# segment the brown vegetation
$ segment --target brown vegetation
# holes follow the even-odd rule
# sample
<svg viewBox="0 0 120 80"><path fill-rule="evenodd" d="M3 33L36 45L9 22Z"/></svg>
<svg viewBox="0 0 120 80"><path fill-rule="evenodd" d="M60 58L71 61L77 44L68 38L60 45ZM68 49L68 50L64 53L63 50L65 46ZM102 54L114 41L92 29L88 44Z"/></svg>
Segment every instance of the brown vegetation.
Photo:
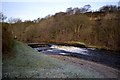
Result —
<svg viewBox="0 0 120 80"><path fill-rule="evenodd" d="M8 28L9 24L6 23L2 23L2 53L3 53L3 58L10 58L10 57L13 57L15 55L12 52L13 43L15 42L13 41L12 34L10 32ZM11 53L12 53L12 54Z"/></svg>
<svg viewBox="0 0 120 80"><path fill-rule="evenodd" d="M100 9L103 11L93 12L89 12L81 13L67 14L69 12L64 12L56 13L55 15L43 18L36 21L37 22L31 21L22 22L11 24L10 27L11 31L14 37L21 41L28 42L26 43L33 42L68 42L72 41L77 42L83 42L87 44L88 45L98 46L102 48L119 51L120 49L120 45L119 38L120 34L119 23L120 18L119 15L120 14L116 7L114 8L116 9L112 10L114 7L113 8L110 6L112 11L102 12L105 11L103 6L103 8ZM71 11L73 11L72 9Z"/></svg>
<svg viewBox="0 0 120 80"><path fill-rule="evenodd" d="M13 24L13 29L12 29L15 35L13 36L15 36L22 41L29 42L61 42L74 41L83 42L90 45L94 45L101 46L101 47L113 49L118 50L120 49L119 46L119 38L120 34L118 22L119 20L118 13L109 13L101 16L98 16L94 17L94 13L92 13L93 15L93 20L90 20L91 17L87 16L87 14L78 14L70 15L58 13L57 14L49 18L41 20L39 23L30 25L28 26L21 26L17 24Z"/></svg>

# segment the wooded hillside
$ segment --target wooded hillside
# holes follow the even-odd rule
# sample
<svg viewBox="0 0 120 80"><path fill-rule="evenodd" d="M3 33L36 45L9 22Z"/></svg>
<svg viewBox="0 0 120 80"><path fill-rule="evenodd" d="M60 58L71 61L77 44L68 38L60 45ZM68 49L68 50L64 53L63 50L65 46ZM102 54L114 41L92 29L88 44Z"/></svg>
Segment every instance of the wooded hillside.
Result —
<svg viewBox="0 0 120 80"><path fill-rule="evenodd" d="M21 41L29 43L30 42L66 42L70 41L79 42L83 42L88 45L96 46L100 46L102 48L119 51L120 49L120 37L119 39L120 33L120 28L119 30L120 25L119 20L120 22L120 10L116 10L114 11L111 7L111 11L103 11L104 8L100 10L102 11L91 12L79 13L77 12L73 14L66 12L61 12L55 14L55 15L44 17L46 18L39 19L36 21L17 22L13 24L10 24L9 27L14 37Z"/></svg>

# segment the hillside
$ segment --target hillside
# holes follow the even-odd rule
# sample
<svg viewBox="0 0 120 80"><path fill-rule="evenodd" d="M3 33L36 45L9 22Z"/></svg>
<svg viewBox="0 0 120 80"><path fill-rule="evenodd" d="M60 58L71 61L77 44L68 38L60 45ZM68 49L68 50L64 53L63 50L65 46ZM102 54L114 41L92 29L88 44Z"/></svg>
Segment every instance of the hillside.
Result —
<svg viewBox="0 0 120 80"><path fill-rule="evenodd" d="M110 69L113 70L113 73L111 71L110 74L110 75L105 76L104 73L98 72L100 71L92 70L88 68L87 69L83 67L77 66L74 65L57 59L53 58L49 56L36 51L29 47L25 44L17 41L15 41L14 47L13 50L14 54L15 52L15 57L10 59L3 59L3 78L54 78L52 77L57 78L68 78L66 77L71 78L97 78L112 77L116 77L117 79L117 73L111 76L111 73L112 73L112 75L115 71L116 70Z"/></svg>
<svg viewBox="0 0 120 80"><path fill-rule="evenodd" d="M24 22L12 24L11 23L10 28L14 37L15 37L19 40L27 43L42 42L58 42L56 43L63 42L79 42L77 43L81 42L85 43L87 45L91 46L95 46L99 48L102 48L110 50L119 51L120 49L120 45L119 38L120 34L119 23L120 18L119 17L119 12L113 12L107 13L101 12L97 12L91 13L93 12L85 13L79 13L71 15L68 14L64 12L59 12L54 15L44 18L40 19L39 21L35 23L31 21Z"/></svg>

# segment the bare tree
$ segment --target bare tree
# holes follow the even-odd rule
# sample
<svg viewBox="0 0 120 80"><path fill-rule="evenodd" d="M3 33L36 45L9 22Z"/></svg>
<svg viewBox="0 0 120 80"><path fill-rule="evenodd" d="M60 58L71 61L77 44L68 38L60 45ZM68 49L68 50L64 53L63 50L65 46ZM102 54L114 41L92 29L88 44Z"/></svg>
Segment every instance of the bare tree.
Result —
<svg viewBox="0 0 120 80"><path fill-rule="evenodd" d="M44 18L47 19L51 17L51 15L49 14Z"/></svg>
<svg viewBox="0 0 120 80"><path fill-rule="evenodd" d="M80 12L82 13L86 13L86 12L90 11L91 6L89 4L87 5L83 6L85 7L80 8Z"/></svg>
<svg viewBox="0 0 120 80"><path fill-rule="evenodd" d="M108 5L101 7L99 10L102 12L113 12L118 10L117 6L115 5Z"/></svg>
<svg viewBox="0 0 120 80"><path fill-rule="evenodd" d="M0 22L4 22L7 18L1 11L0 14Z"/></svg>
<svg viewBox="0 0 120 80"><path fill-rule="evenodd" d="M89 5L86 5L82 8L84 8L86 12L90 10L91 6L92 5L87 4Z"/></svg>
<svg viewBox="0 0 120 80"><path fill-rule="evenodd" d="M118 3L118 9L120 12L120 0Z"/></svg>
<svg viewBox="0 0 120 80"><path fill-rule="evenodd" d="M77 7L73 9L73 14L80 13L80 9Z"/></svg>
<svg viewBox="0 0 120 80"><path fill-rule="evenodd" d="M11 23L21 23L23 21L21 19L17 18L12 18L12 17L8 19L8 22Z"/></svg>
<svg viewBox="0 0 120 80"><path fill-rule="evenodd" d="M66 13L70 15L74 14L73 13L73 11L72 7L68 8L67 7Z"/></svg>

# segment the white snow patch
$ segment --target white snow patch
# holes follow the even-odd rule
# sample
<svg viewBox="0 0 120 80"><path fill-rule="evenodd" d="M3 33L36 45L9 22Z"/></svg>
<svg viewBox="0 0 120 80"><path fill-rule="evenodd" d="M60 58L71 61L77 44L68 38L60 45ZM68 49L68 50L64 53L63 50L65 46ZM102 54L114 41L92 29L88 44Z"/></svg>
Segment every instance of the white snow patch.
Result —
<svg viewBox="0 0 120 80"><path fill-rule="evenodd" d="M54 50L46 50L52 52Z"/></svg>
<svg viewBox="0 0 120 80"><path fill-rule="evenodd" d="M41 49L39 48L33 48L37 51Z"/></svg>
<svg viewBox="0 0 120 80"><path fill-rule="evenodd" d="M51 48L54 48L60 50L64 50L64 51L76 53L88 55L87 52L87 51L89 51L84 48L80 48L72 46L62 46L52 45Z"/></svg>
<svg viewBox="0 0 120 80"><path fill-rule="evenodd" d="M64 55L67 53L58 53Z"/></svg>
<svg viewBox="0 0 120 80"><path fill-rule="evenodd" d="M89 48L87 49L95 50L95 48Z"/></svg>

